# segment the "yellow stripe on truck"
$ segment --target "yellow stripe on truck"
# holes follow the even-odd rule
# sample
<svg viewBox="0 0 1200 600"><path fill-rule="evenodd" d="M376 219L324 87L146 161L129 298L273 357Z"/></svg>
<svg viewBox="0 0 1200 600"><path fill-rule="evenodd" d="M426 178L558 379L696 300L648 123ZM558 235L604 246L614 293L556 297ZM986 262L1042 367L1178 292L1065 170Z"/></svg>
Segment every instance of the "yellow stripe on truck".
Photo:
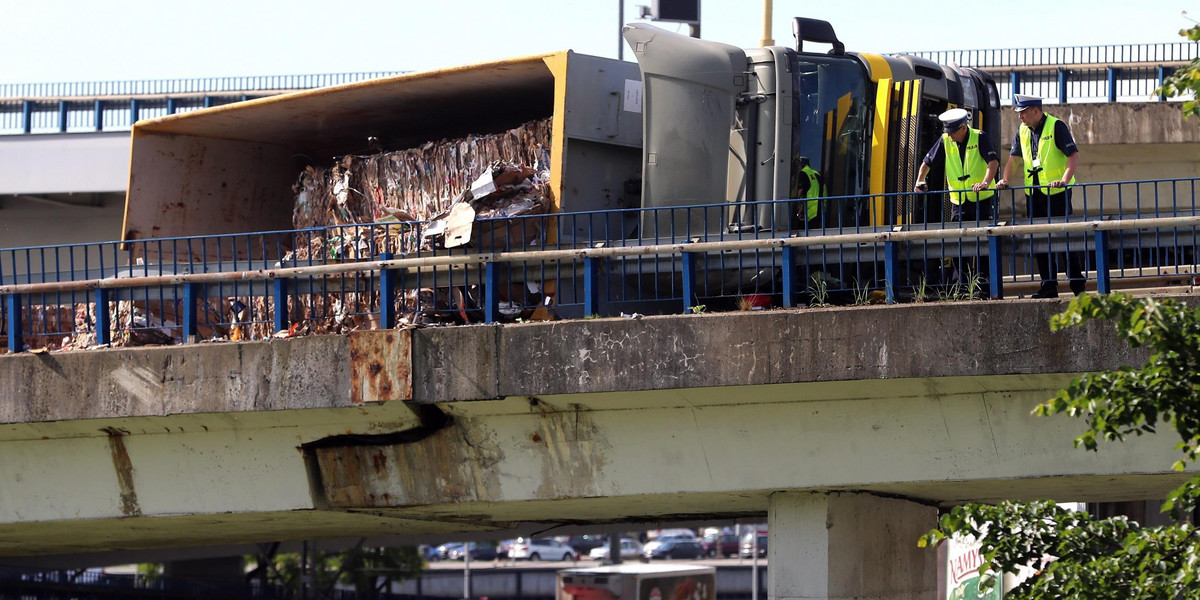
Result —
<svg viewBox="0 0 1200 600"><path fill-rule="evenodd" d="M856 54L868 64L868 76L872 82L878 83L886 79L888 80L892 79L892 72L889 64L884 56L873 54L861 53Z"/></svg>
<svg viewBox="0 0 1200 600"><path fill-rule="evenodd" d="M877 87L875 112L872 133L870 169L868 190L871 195L870 205L870 222L872 226L885 225L884 200L882 196L885 190L887 157L888 153L887 143L889 138L890 114L892 95L892 83L890 79L879 80Z"/></svg>
<svg viewBox="0 0 1200 600"><path fill-rule="evenodd" d="M869 190L872 195L870 220L873 225L882 225L884 218L884 202L882 197L876 194L883 194L886 176L888 130L891 102L892 80L892 72L889 64L883 56L869 53L858 53L858 56L868 65L868 75L871 81L877 84L877 93L874 128L872 133L871 168L869 183Z"/></svg>

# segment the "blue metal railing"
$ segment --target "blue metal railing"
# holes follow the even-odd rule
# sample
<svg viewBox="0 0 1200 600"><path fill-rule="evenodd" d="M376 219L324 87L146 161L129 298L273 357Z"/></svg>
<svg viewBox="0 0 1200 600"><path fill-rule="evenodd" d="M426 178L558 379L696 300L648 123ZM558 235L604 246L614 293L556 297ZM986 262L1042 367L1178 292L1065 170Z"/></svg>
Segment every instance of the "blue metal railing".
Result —
<svg viewBox="0 0 1200 600"><path fill-rule="evenodd" d="M58 133L127 130L138 120L153 118L293 91L349 83L401 74L404 72L365 72L353 73L128 81L76 82L24 84L0 84L0 134Z"/></svg>
<svg viewBox="0 0 1200 600"><path fill-rule="evenodd" d="M16 83L0 84L0 98L15 99L115 96L199 94L238 92L242 93L277 92L337 85L402 74L404 71L372 72L230 77L149 80L138 80L38 83Z"/></svg>
<svg viewBox="0 0 1200 600"><path fill-rule="evenodd" d="M827 198L813 228L795 219L805 200L525 216L475 222L469 249L444 250L430 222L388 223L244 234L8 249L0 250L0 293L5 298L2 324L11 352L28 347L85 347L215 339L254 339L302 333L333 333L414 323L458 323L642 313L676 313L833 303L850 304L1001 297L1039 287L1038 257L1054 255L1054 275L1076 260L1095 289L1193 284L1198 263L1200 213L1196 205L1197 178L1072 185L1072 215L1029 219L1020 189L997 193L995 219L971 222L948 222L938 193ZM872 213L902 226L868 226Z"/></svg>
<svg viewBox="0 0 1200 600"><path fill-rule="evenodd" d="M1200 57L1200 43L1193 42L1160 43L1027 48L948 50L918 51L900 53L923 57L941 64L984 68L1076 65L1083 64L1100 66L1112 64L1143 63L1187 62Z"/></svg>
<svg viewBox="0 0 1200 600"><path fill-rule="evenodd" d="M139 119L153 118L295 90L314 88L401 74L402 72L384 72L125 81L0 84L0 135L126 130ZM941 64L980 67L995 74L1002 99L1017 93L1031 94L1062 102L1107 102L1151 100L1164 78L1176 68L1200 57L1200 42L1175 42L1149 44L925 51L906 52Z"/></svg>
<svg viewBox="0 0 1200 600"><path fill-rule="evenodd" d="M1018 93L1040 96L1051 102L1108 102L1165 100L1154 93L1174 70L1200 57L1200 42L1174 42L1148 44L964 50L921 51L904 53L926 58L940 64L982 68L996 77L1000 98L1008 99Z"/></svg>

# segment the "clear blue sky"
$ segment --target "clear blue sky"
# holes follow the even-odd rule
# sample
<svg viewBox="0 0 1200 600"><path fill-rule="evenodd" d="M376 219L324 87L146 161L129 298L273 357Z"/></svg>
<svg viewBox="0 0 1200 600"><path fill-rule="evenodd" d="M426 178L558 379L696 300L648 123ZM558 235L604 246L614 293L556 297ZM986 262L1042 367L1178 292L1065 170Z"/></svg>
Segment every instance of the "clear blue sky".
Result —
<svg viewBox="0 0 1200 600"><path fill-rule="evenodd" d="M564 49L605 56L618 56L618 0L205 0L185 2L174 0L0 0L0 83L183 78L218 76L421 70ZM1192 25L1180 13L1191 6L1163 0L1073 0L962 2L952 9L945 0L775 0L772 34L777 45L792 45L790 18L803 15L831 21L849 50L888 52L919 50L1094 45L1180 41L1178 30ZM758 0L702 0L702 37L745 47L761 45L763 1ZM625 22L637 21L637 5L650 0L625 0ZM663 24L668 29L685 31L681 25Z"/></svg>

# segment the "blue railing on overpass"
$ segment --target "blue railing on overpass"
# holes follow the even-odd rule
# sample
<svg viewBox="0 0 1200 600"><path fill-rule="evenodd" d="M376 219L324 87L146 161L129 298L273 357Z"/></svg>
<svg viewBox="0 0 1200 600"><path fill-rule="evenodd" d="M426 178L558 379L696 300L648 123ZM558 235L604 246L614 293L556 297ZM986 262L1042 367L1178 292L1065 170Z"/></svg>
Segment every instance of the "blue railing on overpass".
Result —
<svg viewBox="0 0 1200 600"><path fill-rule="evenodd" d="M1200 178L1072 185L1073 215L1030 219L1020 189L998 192L994 220L956 223L945 218L940 193L827 198L813 228L793 219L806 201L788 200L761 203L537 215L475 221L468 247L445 250L440 243L443 223L397 222L256 233L7 249L0 250L0 294L4 296L3 329L11 352L30 347L73 348L214 339L258 339L307 333L334 333L399 325L693 312L815 305L998 298L1039 288L1038 257L1050 257L1056 279L1075 260L1097 292L1123 287L1192 286L1197 271L1200 217L1195 200ZM898 225L871 226L872 215Z"/></svg>
<svg viewBox="0 0 1200 600"><path fill-rule="evenodd" d="M0 84L0 135L13 134L127 131L138 119L148 119L290 91L359 81L404 73L388 72L178 79L166 80ZM981 67L996 76L1001 98L1008 99L1015 93L1033 94L1058 102L1107 102L1151 100L1164 78L1177 68L1200 56L1200 42L1152 43L1148 44L926 51L907 52L942 64Z"/></svg>
<svg viewBox="0 0 1200 600"><path fill-rule="evenodd" d="M293 91L362 81L401 74L397 71L325 74L149 80L12 84L0 84L0 134L62 133L128 130L137 121Z"/></svg>
<svg viewBox="0 0 1200 600"><path fill-rule="evenodd" d="M940 64L982 68L996 78L1001 99L1008 99L1017 93L1040 96L1052 102L1107 102L1165 100L1155 94L1164 79L1176 69L1200 57L1200 42L1174 42L1168 43L1027 48L921 51L904 53L926 58Z"/></svg>
<svg viewBox="0 0 1200 600"><path fill-rule="evenodd" d="M1161 43L1023 48L914 51L902 53L922 57L941 64L984 68L1076 65L1083 64L1100 66L1112 64L1135 63L1162 63L1187 62L1200 57L1200 42L1171 42Z"/></svg>

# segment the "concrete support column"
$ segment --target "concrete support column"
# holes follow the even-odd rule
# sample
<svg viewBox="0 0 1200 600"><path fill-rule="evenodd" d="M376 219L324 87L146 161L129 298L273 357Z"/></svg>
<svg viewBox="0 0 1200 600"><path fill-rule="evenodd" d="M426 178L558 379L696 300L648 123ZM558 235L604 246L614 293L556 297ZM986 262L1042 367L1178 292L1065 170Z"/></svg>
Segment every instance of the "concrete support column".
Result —
<svg viewBox="0 0 1200 600"><path fill-rule="evenodd" d="M926 600L936 593L936 552L916 547L917 539L936 525L937 513L935 508L904 500L881 497L864 493L817 493L781 492L771 495L769 504L768 595L771 600L841 599L846 598L867 599Z"/></svg>

